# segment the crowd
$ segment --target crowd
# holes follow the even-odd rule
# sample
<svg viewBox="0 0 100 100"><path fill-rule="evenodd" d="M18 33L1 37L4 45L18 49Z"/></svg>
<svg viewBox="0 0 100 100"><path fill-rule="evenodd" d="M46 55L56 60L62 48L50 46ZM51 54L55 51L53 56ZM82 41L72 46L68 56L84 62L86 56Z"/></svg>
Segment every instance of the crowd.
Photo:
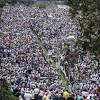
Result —
<svg viewBox="0 0 100 100"><path fill-rule="evenodd" d="M13 6L7 4L3 9L0 26L0 31L4 33L0 35L0 78L5 78L10 84L10 88L12 92L13 92L15 96L19 97L20 100L76 100L100 100L100 69L96 69L99 65L99 60L96 60L94 56L88 55L80 55L78 54L77 56L68 58L68 60L65 56L64 59L60 58L60 66L63 67L66 72L70 72L71 73L66 73L70 82L68 86L68 91L66 90L62 80L59 79L59 76L56 70L48 60L45 56L43 49L40 45L37 40L37 37L39 37L42 43L45 47L49 51L53 49L55 50L56 46L60 45L57 50L63 49L61 43L65 41L66 43L66 40L69 35L73 35L76 39L79 33L79 29L77 26L77 20L72 20L69 15L68 10L69 9L60 8L54 7L56 8L51 8L41 9L30 6L28 6L17 4ZM32 30L36 32L36 34L33 34Z"/></svg>
<svg viewBox="0 0 100 100"><path fill-rule="evenodd" d="M6 31L12 33L20 33L21 30L25 32L26 31L30 29L30 25L31 26L40 38L44 45L45 44L46 46L51 45L56 46L57 42L59 42L66 41L66 37L70 35L74 35L76 38L80 28L76 26L78 25L77 20L72 20L70 17L68 12L69 8L63 9L55 7L51 8L41 9L35 7L29 6L20 5L16 4L15 6L10 6L8 5L3 8L4 12L2 14L1 19L3 22L1 24L1 29L2 31Z"/></svg>

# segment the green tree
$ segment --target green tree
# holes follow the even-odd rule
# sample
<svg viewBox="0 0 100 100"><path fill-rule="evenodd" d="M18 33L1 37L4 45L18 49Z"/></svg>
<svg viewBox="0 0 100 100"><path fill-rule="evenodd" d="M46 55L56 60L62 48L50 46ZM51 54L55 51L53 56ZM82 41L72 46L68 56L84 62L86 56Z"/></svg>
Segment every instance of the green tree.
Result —
<svg viewBox="0 0 100 100"><path fill-rule="evenodd" d="M9 84L5 81L7 80L1 79L0 80L0 100L18 100L18 98L17 98L13 95L9 89Z"/></svg>
<svg viewBox="0 0 100 100"><path fill-rule="evenodd" d="M81 35L79 35L79 40L78 38L77 46L81 46L82 47L84 51L89 51L97 55L100 55L100 0L69 0L69 2L68 3L71 8L70 11L72 15L72 18L76 17L75 16L80 14L81 17L79 18L79 22L81 29Z"/></svg>
<svg viewBox="0 0 100 100"><path fill-rule="evenodd" d="M0 0L0 8L4 6L6 2L4 1L6 0Z"/></svg>

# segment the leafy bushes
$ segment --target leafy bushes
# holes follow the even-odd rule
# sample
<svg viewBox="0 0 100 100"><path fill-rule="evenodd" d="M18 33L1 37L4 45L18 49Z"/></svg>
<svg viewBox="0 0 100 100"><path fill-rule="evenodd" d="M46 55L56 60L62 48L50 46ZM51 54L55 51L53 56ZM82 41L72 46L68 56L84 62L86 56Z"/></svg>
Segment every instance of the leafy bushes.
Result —
<svg viewBox="0 0 100 100"><path fill-rule="evenodd" d="M10 85L5 81L7 80L1 79L0 80L0 100L17 100L19 99L15 97L11 92L8 87Z"/></svg>
<svg viewBox="0 0 100 100"><path fill-rule="evenodd" d="M39 7L40 9L45 8L46 8L46 5L44 4L40 4Z"/></svg>
<svg viewBox="0 0 100 100"><path fill-rule="evenodd" d="M2 8L5 4L6 3L5 0L0 0L0 7Z"/></svg>
<svg viewBox="0 0 100 100"><path fill-rule="evenodd" d="M3 7L6 3L13 4L17 3L18 2L26 4L28 3L28 4L32 3L32 0L0 0L0 7Z"/></svg>
<svg viewBox="0 0 100 100"><path fill-rule="evenodd" d="M78 39L78 43L76 43L82 47L84 51L89 51L94 54L99 55L100 55L100 0L69 0L69 3L68 3L71 8L71 12L73 17L75 17L75 15L80 14L81 16L80 20L79 18L79 22L81 29L81 34Z"/></svg>
<svg viewBox="0 0 100 100"><path fill-rule="evenodd" d="M35 2L33 5L33 7L37 7L41 9L43 8L47 8L45 7L52 5L52 2L51 4L48 2Z"/></svg>

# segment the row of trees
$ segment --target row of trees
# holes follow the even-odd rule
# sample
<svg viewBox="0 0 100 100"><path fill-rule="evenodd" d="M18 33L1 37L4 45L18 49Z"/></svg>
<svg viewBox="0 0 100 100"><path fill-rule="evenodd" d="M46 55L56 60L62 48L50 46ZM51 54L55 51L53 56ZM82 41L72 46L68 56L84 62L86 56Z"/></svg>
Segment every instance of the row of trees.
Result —
<svg viewBox="0 0 100 100"><path fill-rule="evenodd" d="M100 54L100 0L68 0L68 4L71 8L70 11L72 15L72 19L73 18L77 15L78 15L82 16L79 18L79 22L81 29L81 36L80 34L77 42L77 45L76 46L82 47L84 51L90 51L92 53L97 55L98 57Z"/></svg>
<svg viewBox="0 0 100 100"><path fill-rule="evenodd" d="M0 6L4 6L6 2L7 3L13 3L17 1L18 0L0 0Z"/></svg>
<svg viewBox="0 0 100 100"><path fill-rule="evenodd" d="M0 0L0 6L2 7L7 3L14 4L18 2L26 4L34 3L36 1L34 0Z"/></svg>

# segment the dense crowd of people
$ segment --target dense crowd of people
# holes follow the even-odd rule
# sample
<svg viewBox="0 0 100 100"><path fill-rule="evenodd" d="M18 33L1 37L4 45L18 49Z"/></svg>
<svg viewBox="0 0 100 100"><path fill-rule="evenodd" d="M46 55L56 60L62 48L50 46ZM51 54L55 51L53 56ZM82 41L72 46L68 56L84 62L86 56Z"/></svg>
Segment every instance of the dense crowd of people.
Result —
<svg viewBox="0 0 100 100"><path fill-rule="evenodd" d="M60 57L60 66L64 69L66 73L70 82L67 88L69 90L65 90L65 87L62 80L59 79L59 76L56 70L45 56L43 49L37 40L37 36L40 39L45 48L49 51L53 51L54 52L50 55L53 56L57 46L57 50L63 50L62 42L66 41L68 40L66 40L69 35L73 35L76 39L79 33L79 29L77 26L77 20L72 20L69 15L68 10L69 9L59 8L55 7L51 8L40 9L35 7L17 4L13 6L7 4L3 9L2 15L1 18L0 31L3 32L0 37L0 78L5 78L10 84L10 88L12 92L13 92L15 96L19 97L20 100L76 100L99 100L100 98L100 69L97 69L99 65L99 60L97 60L95 56L88 55L84 54L76 55L78 56L68 58L64 57ZM32 31L36 32L34 35Z"/></svg>

